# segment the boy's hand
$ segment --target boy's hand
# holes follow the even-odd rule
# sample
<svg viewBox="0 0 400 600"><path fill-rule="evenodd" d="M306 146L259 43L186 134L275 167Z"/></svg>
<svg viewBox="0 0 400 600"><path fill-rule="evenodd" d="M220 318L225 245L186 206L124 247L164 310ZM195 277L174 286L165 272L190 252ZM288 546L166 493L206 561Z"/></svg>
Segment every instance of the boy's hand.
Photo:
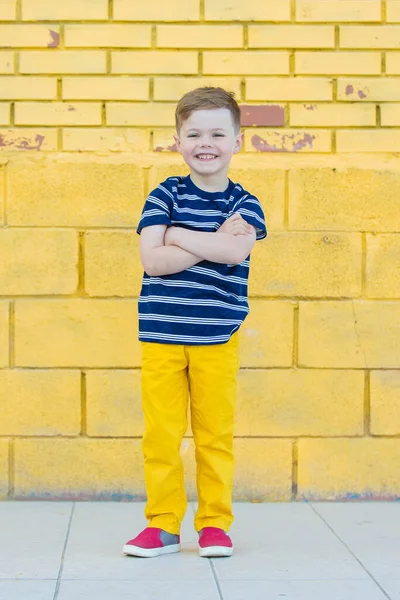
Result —
<svg viewBox="0 0 400 600"><path fill-rule="evenodd" d="M247 235L252 233L253 228L239 213L235 213L226 220L218 230L217 233L228 233L235 236L238 235Z"/></svg>
<svg viewBox="0 0 400 600"><path fill-rule="evenodd" d="M169 227L168 227L165 233L164 240L164 245L167 246L175 245L174 236L175 230L176 232L177 227L171 226Z"/></svg>

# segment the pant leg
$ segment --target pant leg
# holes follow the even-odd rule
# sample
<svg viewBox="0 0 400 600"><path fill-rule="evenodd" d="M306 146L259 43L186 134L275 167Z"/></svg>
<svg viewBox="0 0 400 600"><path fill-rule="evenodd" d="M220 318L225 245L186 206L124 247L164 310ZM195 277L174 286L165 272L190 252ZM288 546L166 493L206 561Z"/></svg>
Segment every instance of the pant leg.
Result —
<svg viewBox="0 0 400 600"><path fill-rule="evenodd" d="M232 492L234 465L233 452L233 433L236 398L236 386L238 367L238 337L235 333L227 344L191 347L189 351L189 372L192 427L196 449L198 508L195 518L195 527L197 531L206 526L219 527L227 531L233 521L232 506Z"/></svg>
<svg viewBox="0 0 400 600"><path fill-rule="evenodd" d="M151 343L142 343L142 400L145 422L145 430L143 438L144 468L147 496L148 500L145 509L145 515L151 527L159 527L173 534L179 534L180 528L187 506L187 501L184 486L183 468L180 453L180 448L183 436L187 428L188 390L187 363L183 346Z"/></svg>

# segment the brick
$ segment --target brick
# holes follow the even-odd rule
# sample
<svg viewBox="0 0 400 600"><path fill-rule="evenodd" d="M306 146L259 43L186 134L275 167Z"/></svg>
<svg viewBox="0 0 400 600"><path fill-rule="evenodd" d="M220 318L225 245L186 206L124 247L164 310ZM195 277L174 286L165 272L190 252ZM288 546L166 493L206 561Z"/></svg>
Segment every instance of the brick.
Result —
<svg viewBox="0 0 400 600"><path fill-rule="evenodd" d="M338 100L353 101L364 101L368 102L379 101L400 101L400 80L393 78L376 78L352 79L338 79Z"/></svg>
<svg viewBox="0 0 400 600"><path fill-rule="evenodd" d="M0 498L4 498L7 496L9 487L9 443L7 439L0 439Z"/></svg>
<svg viewBox="0 0 400 600"><path fill-rule="evenodd" d="M8 125L10 122L10 104L8 103L0 103L0 125ZM1 146L1 141L0 144Z"/></svg>
<svg viewBox="0 0 400 600"><path fill-rule="evenodd" d="M277 370L245 370L238 373L238 398L236 416L235 435L242 437L285 436L356 436L364 434L364 372L350 371L290 369Z"/></svg>
<svg viewBox="0 0 400 600"><path fill-rule="evenodd" d="M400 368L400 302L379 301L327 302L319 302L301 303L300 307L299 342L299 365L307 367L340 368Z"/></svg>
<svg viewBox="0 0 400 600"><path fill-rule="evenodd" d="M191 21L198 21L200 16L198 0L175 0L174 3L166 3L162 0L153 0L147 3L139 3L128 0L114 0L114 12L113 14L114 20L131 21Z"/></svg>
<svg viewBox="0 0 400 600"><path fill-rule="evenodd" d="M57 96L57 82L56 78L48 77L25 77L14 76L10 77L0 77L0 99L21 100L29 99L46 100L54 100Z"/></svg>
<svg viewBox="0 0 400 600"><path fill-rule="evenodd" d="M8 48L13 47L59 47L60 27L52 24L47 25L16 25L0 25L0 47Z"/></svg>
<svg viewBox="0 0 400 600"><path fill-rule="evenodd" d="M257 261L252 259L252 266L250 278L251 293L258 297L355 297L361 295L361 264L362 252L361 235L355 234L272 232L268 238L268 242L259 245ZM307 261L302 260L303 256L307 256ZM268 263L268 271L264 270Z"/></svg>
<svg viewBox="0 0 400 600"><path fill-rule="evenodd" d="M79 435L81 420L80 397L80 375L78 371L30 370L26 371L13 369L0 371L0 402L2 417L0 424L0 435L52 436L57 435Z"/></svg>
<svg viewBox="0 0 400 600"><path fill-rule="evenodd" d="M337 131L337 152L398 152L400 145L400 130L378 130L373 129L360 131L350 130Z"/></svg>
<svg viewBox="0 0 400 600"><path fill-rule="evenodd" d="M399 75L400 73L400 52L389 52L391 53L386 53L386 73L390 75ZM394 80L392 80L395 84L399 82L395 80Z"/></svg>
<svg viewBox="0 0 400 600"><path fill-rule="evenodd" d="M400 0L387 0L386 5L387 17L387 21L390 22L400 22Z"/></svg>
<svg viewBox="0 0 400 600"><path fill-rule="evenodd" d="M20 73L54 73L58 74L89 73L106 73L106 55L105 51L85 51L61 50L57 52L40 51L20 52Z"/></svg>
<svg viewBox="0 0 400 600"><path fill-rule="evenodd" d="M258 100L281 101L305 101L332 100L333 93L332 88L332 80L328 79L308 78L304 77L290 78L273 77L263 78L254 78L250 77L246 79L246 100L256 101Z"/></svg>
<svg viewBox="0 0 400 600"><path fill-rule="evenodd" d="M299 439L299 449L298 484L299 498L311 500L382 500L397 499L400 492L400 478L399 471L396 467L400 450L400 439L375 439L371 438L357 439L340 439Z"/></svg>
<svg viewBox="0 0 400 600"><path fill-rule="evenodd" d="M90 100L148 100L149 96L149 78L121 77L109 77L105 76L95 77L64 77L62 85L63 87L63 99Z"/></svg>
<svg viewBox="0 0 400 600"><path fill-rule="evenodd" d="M392 48L400 48L400 26L384 26L380 25L372 26L363 25L361 26L348 26L340 27L340 46L343 48L362 48L369 49Z"/></svg>
<svg viewBox="0 0 400 600"><path fill-rule="evenodd" d="M240 21L290 21L290 0L281 0L278 2L273 2L261 3L257 0L248 0L245 3L241 0L205 0L205 16L206 20Z"/></svg>
<svg viewBox="0 0 400 600"><path fill-rule="evenodd" d="M7 367L9 363L9 306L8 302L0 301L0 368Z"/></svg>
<svg viewBox="0 0 400 600"><path fill-rule="evenodd" d="M284 106L274 105L261 105L243 104L240 106L241 116L241 127L254 126L285 126L285 110Z"/></svg>
<svg viewBox="0 0 400 600"><path fill-rule="evenodd" d="M38 168L38 162L33 159L20 163L14 162L9 165L9 182L8 186L9 196L8 209L9 225L16 225L90 227L129 227L135 225L133 216L137 203L142 204L144 196L143 174L141 169L134 164L124 163L81 161L72 158L60 160L50 158Z"/></svg>
<svg viewBox="0 0 400 600"><path fill-rule="evenodd" d="M223 78L219 77L179 78L164 77L156 77L154 80L154 100L177 101L187 92L199 87L208 86L212 86L221 87L235 94L236 99L240 99L241 92L240 91L241 85L240 78L236 77Z"/></svg>
<svg viewBox="0 0 400 600"><path fill-rule="evenodd" d="M400 103L395 104L391 104L387 103L388 104L382 104L380 108L381 110L381 122L382 126L400 126Z"/></svg>
<svg viewBox="0 0 400 600"><path fill-rule="evenodd" d="M70 0L66 3L55 2L52 0L22 0L22 19L25 20L89 20L108 20L108 4L107 0Z"/></svg>
<svg viewBox="0 0 400 600"><path fill-rule="evenodd" d="M243 29L242 25L198 25L159 25L157 28L157 46L169 48L242 48L244 44Z"/></svg>
<svg viewBox="0 0 400 600"><path fill-rule="evenodd" d="M90 296L139 296L143 274L143 270L140 259L139 244L139 237L135 231L119 231L109 232L88 232L85 236L85 289ZM138 203L135 218L135 223L139 221L142 207Z"/></svg>
<svg viewBox="0 0 400 600"><path fill-rule="evenodd" d="M288 302L267 301L259 299L252 299L250 303L250 313L240 329L240 363L243 368L278 367L288 367L292 366L293 344L293 305ZM253 253L257 254L255 249Z"/></svg>
<svg viewBox="0 0 400 600"><path fill-rule="evenodd" d="M33 301L25 300L17 301L15 318L16 366L39 367L87 367L102 368L135 367L140 365L139 343L137 339L136 301L119 301L75 299L71 300L39 300Z"/></svg>
<svg viewBox="0 0 400 600"><path fill-rule="evenodd" d="M261 502L287 501L291 499L292 491L292 440L258 439L234 439L234 446L235 459L234 496L234 501Z"/></svg>
<svg viewBox="0 0 400 600"><path fill-rule="evenodd" d="M234 183L239 182L247 190L248 190L258 198L262 205L268 228L279 230L283 228L284 216L285 180L285 170L269 168L265 165L261 165L257 168L254 166L248 166L240 168L233 163L228 175ZM257 243L253 252L258 253L261 245ZM250 294L254 293L250 284Z"/></svg>
<svg viewBox="0 0 400 600"><path fill-rule="evenodd" d="M373 435L400 435L400 371L387 370L389 371L372 371L370 376L371 414L371 419L370 428Z"/></svg>
<svg viewBox="0 0 400 600"><path fill-rule="evenodd" d="M320 167L291 170L289 182L290 195L289 204L289 227L296 230L355 231L400 231L400 207L397 202L400 192L400 173L388 170L347 168L333 169ZM318 195L318 202L314 201Z"/></svg>
<svg viewBox="0 0 400 600"><path fill-rule="evenodd" d="M228 74L235 75L241 74L258 75L270 74L272 75L289 73L289 56L288 52L267 52L246 50L248 51L224 52L203 52L203 70L205 74L228 75Z"/></svg>
<svg viewBox="0 0 400 600"><path fill-rule="evenodd" d="M311 1L307 0L296 0L296 20L306 22L342 22L361 21L359 22L381 21L381 5L380 0L315 0Z"/></svg>
<svg viewBox="0 0 400 600"><path fill-rule="evenodd" d="M13 73L14 69L14 56L13 52L10 52L0 51L0 73L3 74L8 74ZM0 82L2 79L4 78L0 78Z"/></svg>
<svg viewBox="0 0 400 600"><path fill-rule="evenodd" d="M335 38L334 27L329 25L314 26L302 25L281 25L260 25L248 27L249 35L249 48L281 48L285 49L290 48L335 48Z"/></svg>
<svg viewBox="0 0 400 600"><path fill-rule="evenodd" d="M381 234L377 235L367 234L367 241L366 292L368 297L373 298L400 298L400 271L398 267L400 263L400 234Z"/></svg>
<svg viewBox="0 0 400 600"><path fill-rule="evenodd" d="M125 437L142 436L144 429L141 395L141 374L139 370L125 370L115 371L98 370L86 372L87 421L87 432L89 436L106 437Z"/></svg>
<svg viewBox="0 0 400 600"><path fill-rule="evenodd" d="M62 137L63 141L62 146L65 151L87 151L122 152L140 152L149 150L149 132L141 129L123 128L87 128L68 128L63 130Z"/></svg>
<svg viewBox="0 0 400 600"><path fill-rule="evenodd" d="M331 152L331 132L328 130L309 130L283 129L279 130L269 129L249 129L245 131L245 149L248 153L256 151L261 152Z"/></svg>
<svg viewBox="0 0 400 600"><path fill-rule="evenodd" d="M161 129L153 129L153 146L152 150L156 152L172 152L177 153L178 151L176 144L174 140L173 136L176 132L175 128L163 128Z"/></svg>
<svg viewBox="0 0 400 600"><path fill-rule="evenodd" d="M340 104L292 104L290 107L290 122L291 126L323 126L327 127L348 126L376 126L376 110L375 105L371 104L346 105Z"/></svg>
<svg viewBox="0 0 400 600"><path fill-rule="evenodd" d="M16 19L16 0L2 0L0 4L0 20L3 21L11 21Z"/></svg>
<svg viewBox="0 0 400 600"><path fill-rule="evenodd" d="M151 47L151 25L106 24L95 24L91 25L87 24L80 24L72 25L65 25L65 47L107 47L125 48L140 47Z"/></svg>
<svg viewBox="0 0 400 600"><path fill-rule="evenodd" d="M20 128L14 129L0 129L0 151L12 151L16 150L21 151L27 151L31 150L42 151L56 151L58 146L57 135L57 130L48 128L44 129L34 129L30 128L26 129Z"/></svg>
<svg viewBox="0 0 400 600"><path fill-rule="evenodd" d="M197 52L184 51L180 52L172 51L135 51L117 52L111 52L112 62L112 73L117 74L142 74L146 75L153 74L197 74L198 66Z"/></svg>
<svg viewBox="0 0 400 600"><path fill-rule="evenodd" d="M175 104L131 103L133 104L121 103L113 103L111 102L107 104L107 125L131 125L135 126L139 125L156 126L172 126L175 122Z"/></svg>
<svg viewBox="0 0 400 600"><path fill-rule="evenodd" d="M56 102L52 103L24 102L15 103L15 125L100 125L102 120L100 103L68 103Z"/></svg>
<svg viewBox="0 0 400 600"><path fill-rule="evenodd" d="M297 52L295 58L295 72L298 74L313 74L317 75L338 74L348 75L355 74L359 75L362 74L372 75L381 73L381 57L379 52L348 52L344 51L338 52L323 52Z"/></svg>
<svg viewBox="0 0 400 600"><path fill-rule="evenodd" d="M59 500L78 499L141 500L145 498L141 440L116 440L73 438L71 439L16 439L15 444L15 496L21 498L55 498Z"/></svg>
<svg viewBox="0 0 400 600"><path fill-rule="evenodd" d="M78 273L77 269L78 257L78 241L76 231L33 229L6 229L0 232L0 245L2 249L2 260L0 264L0 295L71 294L75 292L78 282Z"/></svg>

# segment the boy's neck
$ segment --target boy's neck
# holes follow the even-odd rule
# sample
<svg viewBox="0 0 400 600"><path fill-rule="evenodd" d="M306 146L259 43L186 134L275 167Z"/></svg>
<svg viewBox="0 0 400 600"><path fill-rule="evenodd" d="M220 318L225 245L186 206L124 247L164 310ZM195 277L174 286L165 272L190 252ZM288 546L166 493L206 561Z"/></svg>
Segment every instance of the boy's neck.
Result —
<svg viewBox="0 0 400 600"><path fill-rule="evenodd" d="M204 191L212 193L215 192L223 192L227 189L229 184L229 180L226 174L220 174L213 176L213 175L205 177L199 176L198 174L191 171L190 173L190 177L193 183L199 188Z"/></svg>

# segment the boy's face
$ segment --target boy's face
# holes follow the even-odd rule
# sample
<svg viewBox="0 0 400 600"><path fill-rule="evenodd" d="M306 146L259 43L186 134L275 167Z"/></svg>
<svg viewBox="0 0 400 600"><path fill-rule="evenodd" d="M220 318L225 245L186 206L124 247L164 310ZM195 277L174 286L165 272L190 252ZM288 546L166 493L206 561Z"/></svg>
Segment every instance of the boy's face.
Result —
<svg viewBox="0 0 400 600"><path fill-rule="evenodd" d="M230 111L224 107L215 109L199 110L192 112L188 119L183 122L179 134L174 136L179 151L190 168L191 172L202 178L213 177L221 175L221 179L225 179L233 153L240 152L243 141L243 133L235 133Z"/></svg>

